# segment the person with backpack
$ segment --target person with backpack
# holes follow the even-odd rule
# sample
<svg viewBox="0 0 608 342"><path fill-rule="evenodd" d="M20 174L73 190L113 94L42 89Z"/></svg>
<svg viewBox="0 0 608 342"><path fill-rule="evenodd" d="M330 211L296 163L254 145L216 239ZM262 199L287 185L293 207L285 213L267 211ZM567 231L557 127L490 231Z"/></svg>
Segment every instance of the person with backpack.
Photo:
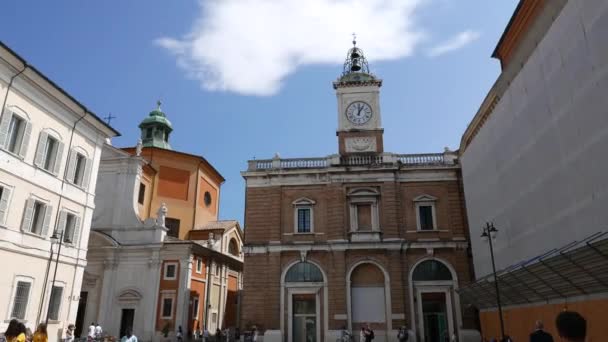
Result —
<svg viewBox="0 0 608 342"><path fill-rule="evenodd" d="M366 328L365 326L364 331L365 342L372 342L372 341L375 337L373 329L372 330L369 324L366 324Z"/></svg>

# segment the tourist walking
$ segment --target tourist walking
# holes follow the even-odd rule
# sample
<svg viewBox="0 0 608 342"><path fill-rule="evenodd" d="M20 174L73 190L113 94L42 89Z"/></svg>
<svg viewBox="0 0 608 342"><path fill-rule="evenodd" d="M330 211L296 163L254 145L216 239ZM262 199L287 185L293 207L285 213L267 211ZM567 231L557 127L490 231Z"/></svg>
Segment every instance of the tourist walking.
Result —
<svg viewBox="0 0 608 342"><path fill-rule="evenodd" d="M183 340L183 333L182 326L180 326L179 325L178 330L176 334L176 337L178 342L182 342Z"/></svg>
<svg viewBox="0 0 608 342"><path fill-rule="evenodd" d="M586 336L587 327L587 323L584 317L577 312L569 311L562 311L556 318L556 325L558 333L561 338L564 342L585 342Z"/></svg>
<svg viewBox="0 0 608 342"><path fill-rule="evenodd" d="M95 326L94 332L95 336L95 339L100 340L102 338L103 330L98 321Z"/></svg>
<svg viewBox="0 0 608 342"><path fill-rule="evenodd" d="M138 342L137 338L136 336L132 334L132 332L131 328L127 328L125 334L126 335L121 338L121 342Z"/></svg>
<svg viewBox="0 0 608 342"><path fill-rule="evenodd" d="M371 342L375 337L374 332L371 328L369 324L366 324L364 331L365 342Z"/></svg>
<svg viewBox="0 0 608 342"><path fill-rule="evenodd" d="M40 323L36 331L33 336L32 342L48 342L48 340L47 325L43 323Z"/></svg>
<svg viewBox="0 0 608 342"><path fill-rule="evenodd" d="M12 319L9 323L8 327L4 334L4 338L5 338L7 342L25 342L26 340L25 332L25 328L21 329L22 324L17 320L16 319Z"/></svg>
<svg viewBox="0 0 608 342"><path fill-rule="evenodd" d="M532 342L554 342L552 335L544 331L544 325L542 321L538 320L535 323L535 330L534 332L530 334L530 338L529 341Z"/></svg>
<svg viewBox="0 0 608 342"><path fill-rule="evenodd" d="M407 342L409 338L409 334L407 329L406 326L401 326L399 329L397 336L399 342Z"/></svg>
<svg viewBox="0 0 608 342"><path fill-rule="evenodd" d="M74 324L69 324L66 331L66 336L65 341L68 342L73 342L74 340L74 332L75 328Z"/></svg>
<svg viewBox="0 0 608 342"><path fill-rule="evenodd" d="M88 334L87 336L89 340L95 339L95 324L93 321L90 326L88 328Z"/></svg>

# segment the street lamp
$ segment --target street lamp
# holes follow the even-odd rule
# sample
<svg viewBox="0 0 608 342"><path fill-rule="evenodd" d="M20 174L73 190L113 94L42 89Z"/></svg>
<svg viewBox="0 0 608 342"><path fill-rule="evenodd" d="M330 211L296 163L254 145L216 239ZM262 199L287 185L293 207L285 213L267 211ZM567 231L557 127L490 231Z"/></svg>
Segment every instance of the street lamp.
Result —
<svg viewBox="0 0 608 342"><path fill-rule="evenodd" d="M52 294L52 290L53 290L56 278L58 267L60 253L63 242L69 243L72 242L68 239L64 240L64 235L65 229L63 229L59 238L58 238L56 230L51 237L51 252L52 250L52 246L55 242L59 244L58 250L56 256L55 268L52 283L51 289L50 293ZM49 299L45 321L45 325L49 326L48 325L50 309L51 309L51 301L50 303L51 296Z"/></svg>
<svg viewBox="0 0 608 342"><path fill-rule="evenodd" d="M482 228L482 232L481 237L484 242L486 241L490 243L489 244L492 266L493 274L496 293L497 304L498 308L499 316L501 331L501 339L504 339L505 335L503 318L499 287L498 282L496 271L494 255L493 246L493 240L495 239L498 232L493 223L487 222L485 227Z"/></svg>

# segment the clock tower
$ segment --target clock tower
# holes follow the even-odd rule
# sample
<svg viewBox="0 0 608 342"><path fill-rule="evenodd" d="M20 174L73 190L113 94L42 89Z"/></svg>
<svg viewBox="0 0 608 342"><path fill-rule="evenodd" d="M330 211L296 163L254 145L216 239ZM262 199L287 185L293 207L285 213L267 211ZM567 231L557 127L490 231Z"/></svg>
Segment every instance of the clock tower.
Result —
<svg viewBox="0 0 608 342"><path fill-rule="evenodd" d="M340 155L383 153L383 129L381 125L379 94L382 80L370 73L367 61L363 54L363 51L356 46L356 40L353 40L353 46L348 52L342 74L337 81L333 82L333 86L336 91L338 106L338 127L337 134L339 142L339 151Z"/></svg>

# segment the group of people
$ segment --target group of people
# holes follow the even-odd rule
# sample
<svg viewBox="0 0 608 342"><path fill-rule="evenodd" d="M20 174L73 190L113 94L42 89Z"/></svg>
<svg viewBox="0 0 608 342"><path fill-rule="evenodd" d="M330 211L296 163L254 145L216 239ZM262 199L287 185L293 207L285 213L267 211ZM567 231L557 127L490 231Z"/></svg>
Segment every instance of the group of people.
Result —
<svg viewBox="0 0 608 342"><path fill-rule="evenodd" d="M6 331L5 331L3 339L7 342L47 342L48 340L47 327L45 323L40 323L34 333L22 323L15 319L10 321Z"/></svg>
<svg viewBox="0 0 608 342"><path fill-rule="evenodd" d="M210 332L206 329L201 330L197 329L193 332L193 336L195 340L201 339L208 342L212 340L216 342L222 342L239 341L241 336L240 330L236 327L234 330L226 328L227 329L221 330L219 328L215 330L215 335L211 336ZM178 330L177 335L178 342L181 341L181 336L184 336L180 326Z"/></svg>
<svg viewBox="0 0 608 342"><path fill-rule="evenodd" d="M587 333L587 324L585 318L577 312L571 311L563 311L557 315L555 322L556 329L562 342L585 342ZM529 342L554 342L553 336L544 330L544 325L542 321L538 320L535 324L535 330L529 335ZM509 336L504 336L500 342L516 342ZM488 342L498 342L497 338L493 338Z"/></svg>

